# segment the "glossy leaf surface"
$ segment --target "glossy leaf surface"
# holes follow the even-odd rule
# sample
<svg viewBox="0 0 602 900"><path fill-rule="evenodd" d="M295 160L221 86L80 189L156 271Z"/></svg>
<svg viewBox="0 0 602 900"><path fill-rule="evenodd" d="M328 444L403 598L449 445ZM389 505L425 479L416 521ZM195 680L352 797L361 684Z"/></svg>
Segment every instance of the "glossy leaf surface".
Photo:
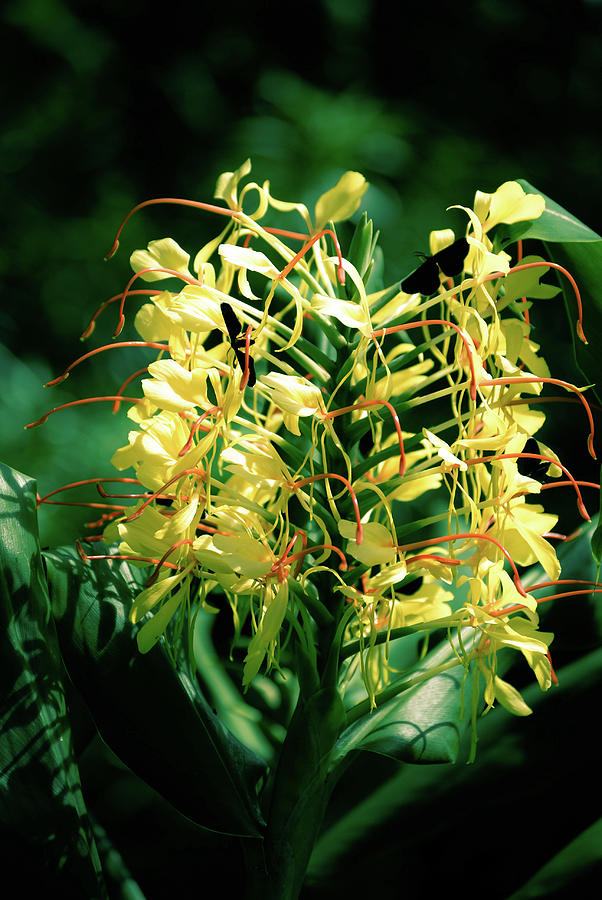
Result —
<svg viewBox="0 0 602 900"><path fill-rule="evenodd" d="M85 565L71 547L46 553L51 600L64 659L71 678L82 695L104 740L117 756L189 818L207 828L226 833L251 836L260 834L262 823L253 788L263 768L262 761L223 727L190 677L183 671L178 675L161 643L142 656L136 647L135 628L128 620L128 611L137 588L135 572L123 561L97 560Z"/></svg>

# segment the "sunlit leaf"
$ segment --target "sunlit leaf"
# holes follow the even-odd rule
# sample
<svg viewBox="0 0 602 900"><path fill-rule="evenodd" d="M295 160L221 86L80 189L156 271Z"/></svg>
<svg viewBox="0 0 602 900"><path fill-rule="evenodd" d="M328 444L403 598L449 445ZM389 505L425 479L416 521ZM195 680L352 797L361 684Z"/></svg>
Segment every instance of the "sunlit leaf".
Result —
<svg viewBox="0 0 602 900"><path fill-rule="evenodd" d="M261 761L224 728L190 677L183 671L177 674L162 644L157 644L148 653L140 654L135 639L136 630L127 617L137 588L135 571L122 561L97 560L85 565L71 547L46 553L51 600L62 650L71 679L81 693L104 740L119 758L188 817L205 827L231 834L258 835L262 824L254 789L263 767Z"/></svg>
<svg viewBox="0 0 602 900"><path fill-rule="evenodd" d="M22 854L31 858L31 864L19 874L19 889L23 896L29 892L30 879L40 866L46 871L46 878L57 877L62 891L69 890L82 897L106 897L99 859L81 790L79 770L74 756L71 731L63 681L64 675L56 632L51 615L38 538L35 482L0 463L0 668L2 688L0 711L0 827L2 831L3 859L12 867Z"/></svg>

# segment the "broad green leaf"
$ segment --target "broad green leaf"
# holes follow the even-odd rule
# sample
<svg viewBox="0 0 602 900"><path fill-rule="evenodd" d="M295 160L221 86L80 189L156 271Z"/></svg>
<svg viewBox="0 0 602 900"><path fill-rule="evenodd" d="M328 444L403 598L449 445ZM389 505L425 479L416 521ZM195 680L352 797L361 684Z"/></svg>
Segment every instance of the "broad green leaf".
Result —
<svg viewBox="0 0 602 900"><path fill-rule="evenodd" d="M523 689L523 697L535 714L527 719L515 717L500 707L489 712L479 723L479 747L476 762L469 766L419 766L407 763L393 767L387 760L370 763L370 754L362 754L343 775L333 797L332 812L315 846L308 871L308 883L318 883L320 897L336 887L337 896L360 896L373 875L365 863L377 851L379 860L386 860L389 882L394 884L402 871L407 886L424 884L426 860L435 859L438 863L429 873L429 897L445 893L451 868L466 849L466 829L495 809L497 833L512 835L513 846L528 847L528 852L514 854L511 865L497 866L495 897L506 897L555 852L546 850L576 820L587 824L599 814L598 794L590 788L597 778L600 746L589 730L588 710L594 709L602 680L602 653L601 649L558 671L559 685L543 693L535 682ZM471 877L484 884L491 875L491 855L477 853L471 863ZM570 769L571 778L560 777ZM487 811L481 806L486 798Z"/></svg>
<svg viewBox="0 0 602 900"><path fill-rule="evenodd" d="M192 680L182 669L178 675L161 643L142 656L135 641L136 630L127 617L137 588L134 570L123 561L97 560L85 565L71 547L46 553L51 600L64 659L70 676L85 701L103 739L122 761L194 822L216 831L247 836L259 835L262 825L254 788L264 764L224 728Z"/></svg>
<svg viewBox="0 0 602 900"><path fill-rule="evenodd" d="M343 731L335 746L332 761L333 768L351 751L368 750L405 762L439 763L452 762L456 760L462 734L470 719L468 710L462 717L465 670L459 665L405 690L364 715ZM453 655L448 643L444 642L429 654L408 678L413 678L452 659ZM470 686L467 682L465 692L470 699Z"/></svg>
<svg viewBox="0 0 602 900"><path fill-rule="evenodd" d="M509 900L534 900L534 898L566 898L568 890L573 896L587 896L587 892L595 882L599 882L599 874L602 861L602 819L599 819L581 833L550 860L521 888L510 896Z"/></svg>
<svg viewBox="0 0 602 900"><path fill-rule="evenodd" d="M536 193L544 197L546 204L545 209L541 216L537 219L517 223L500 228L500 232L504 237L504 243L513 242L519 239L537 239L547 242L596 242L601 240L600 236L554 201L524 179L517 179L527 194Z"/></svg>
<svg viewBox="0 0 602 900"><path fill-rule="evenodd" d="M2 700L0 706L0 824L5 864L2 877L8 878L6 864L11 866L20 853L31 858L31 864L18 874L19 895L29 896L30 879L39 866L45 867L46 879L57 879L62 893L89 898L106 898L99 859L81 790L79 770L73 753L72 738L63 682L64 674L44 576L38 537L35 481L0 463L0 674L2 685ZM48 886L58 887L54 880L48 880Z"/></svg>
<svg viewBox="0 0 602 900"><path fill-rule="evenodd" d="M562 285L565 304L572 337L573 349L576 363L584 376L584 384L591 384L599 402L602 402L602 374L600 362L600 348L602 348L602 292L600 288L600 273L602 269L602 238L595 242L549 244L546 248L550 259L563 266L573 277L579 289L583 310L583 330L588 343L584 344L579 338L576 331L577 313L577 304L574 292L563 273L557 272L558 280ZM589 397L590 391L584 396Z"/></svg>
<svg viewBox="0 0 602 900"><path fill-rule="evenodd" d="M591 537L591 548L594 559L599 569L602 562L602 517L598 515L596 526ZM602 467L601 469L600 477L601 491L601 497L602 495Z"/></svg>

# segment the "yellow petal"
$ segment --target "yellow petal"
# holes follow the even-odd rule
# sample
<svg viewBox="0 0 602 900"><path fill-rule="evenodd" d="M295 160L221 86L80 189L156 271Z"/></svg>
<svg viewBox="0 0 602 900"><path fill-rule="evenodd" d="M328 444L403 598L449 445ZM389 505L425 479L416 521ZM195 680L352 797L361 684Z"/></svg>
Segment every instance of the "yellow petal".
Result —
<svg viewBox="0 0 602 900"><path fill-rule="evenodd" d="M342 221L351 217L359 207L363 195L368 188L368 184L363 176L359 172L349 171L342 176L334 187L322 195L317 202L315 207L316 231L320 231L329 221L335 222Z"/></svg>
<svg viewBox="0 0 602 900"><path fill-rule="evenodd" d="M509 181L500 186L491 197L488 217L485 224L485 230L489 230L496 224L502 223L510 224L521 221L539 218L545 209L545 200L540 194L526 194L519 182Z"/></svg>
<svg viewBox="0 0 602 900"><path fill-rule="evenodd" d="M270 261L266 255L259 251L227 243L220 245L218 251L221 257L227 262L235 266L240 267L266 275L270 277L277 277L279 273L274 264Z"/></svg>
<svg viewBox="0 0 602 900"><path fill-rule="evenodd" d="M253 679L258 672L267 651L270 642L277 638L285 616L288 604L288 581L279 584L275 596L270 600L257 632L250 641L243 671L243 686L246 687Z"/></svg>
<svg viewBox="0 0 602 900"><path fill-rule="evenodd" d="M371 332L370 318L366 310L356 303L336 299L325 295L313 294L311 302L311 307L318 312L337 319L343 324L349 327L356 328L368 336Z"/></svg>
<svg viewBox="0 0 602 900"><path fill-rule="evenodd" d="M237 193L237 189L239 181L250 173L251 169L251 162L248 158L238 169L233 172L227 172L223 173L218 177L214 193L215 198L225 200L229 207L234 209L238 207Z"/></svg>
<svg viewBox="0 0 602 900"><path fill-rule="evenodd" d="M136 636L139 651L143 654L149 652L160 638L187 593L186 588L181 588L170 597L154 615L141 627Z"/></svg>
<svg viewBox="0 0 602 900"><path fill-rule="evenodd" d="M494 676L494 683L495 697L500 703L505 708L514 715L523 716L531 715L532 711L525 702L518 691L514 687L497 676Z"/></svg>
<svg viewBox="0 0 602 900"><path fill-rule="evenodd" d="M136 272L146 268L158 267L172 269L182 273L188 275L188 264L191 257L171 238L165 238L149 242L147 250L135 250L130 257L131 268ZM141 276L143 280L150 282L170 277L166 272L147 272Z"/></svg>

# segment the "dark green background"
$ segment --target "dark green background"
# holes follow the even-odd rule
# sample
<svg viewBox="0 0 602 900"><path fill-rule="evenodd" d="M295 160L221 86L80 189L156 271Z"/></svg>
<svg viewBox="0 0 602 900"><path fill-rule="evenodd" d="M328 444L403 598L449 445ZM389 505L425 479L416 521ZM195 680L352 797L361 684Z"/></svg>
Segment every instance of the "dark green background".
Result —
<svg viewBox="0 0 602 900"><path fill-rule="evenodd" d="M471 204L475 188L491 191L506 179L523 176L600 233L599 146L601 5L597 2L550 3L539 0L505 0L404 6L400 24L397 4L359 0L310 0L298 5L268 3L186 4L171 2L151 12L143 0L13 0L2 8L3 93L0 150L2 235L0 265L2 283L0 367L3 376L1 453L6 462L38 478L41 493L73 479L112 474L108 455L127 438L127 423L112 419L108 405L59 412L37 431L22 432L22 426L57 404L88 395L110 393L142 362L139 354L111 352L82 366L63 386L42 390L40 385L83 351L78 337L95 307L125 285L130 251L155 238L171 235L192 253L220 227L208 214L170 207L147 210L130 222L116 260L103 262L118 222L133 204L156 195L210 200L217 175L251 157L256 180L270 179L276 197L311 203L347 169L360 170L372 184L364 202L382 235L388 284L414 267L414 250L426 250L428 230L461 223L456 214L444 212L451 203ZM135 830L139 812L163 837L164 857L149 858L133 842L130 860L150 897L162 897L164 869L175 866L186 884L197 851L194 837L177 814L164 811L120 771L111 793L94 783L94 756L87 777L97 810L112 826L112 836L123 840ZM532 311L535 333L556 376L580 380L573 370L562 302ZM546 436L577 477L597 478L597 469L585 454L585 435L559 417ZM43 544L73 540L91 514L47 507L40 516ZM369 858L398 873L394 840L381 833L365 851L364 887L378 883ZM580 783L566 840L593 821L585 784ZM228 866L230 846L218 837L208 839L206 858ZM487 885L488 896L502 898L521 882L495 874ZM570 633L558 650L570 659L585 646L582 632ZM453 866L454 817L437 832L446 843L446 865ZM109 340L116 320L107 314L89 347ZM556 498L566 532L578 523L573 507ZM420 879L412 868L411 896L432 896ZM114 810L132 815L121 836ZM364 770L364 786L374 776Z"/></svg>

